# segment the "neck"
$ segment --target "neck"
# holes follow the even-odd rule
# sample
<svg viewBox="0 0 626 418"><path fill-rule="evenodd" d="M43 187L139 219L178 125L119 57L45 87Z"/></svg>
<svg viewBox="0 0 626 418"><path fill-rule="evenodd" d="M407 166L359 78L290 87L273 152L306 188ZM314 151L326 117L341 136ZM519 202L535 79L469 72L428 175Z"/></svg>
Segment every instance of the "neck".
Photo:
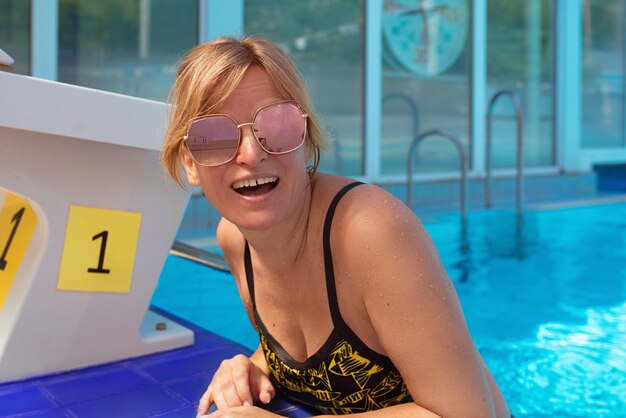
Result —
<svg viewBox="0 0 626 418"><path fill-rule="evenodd" d="M278 225L272 228L260 231L240 230L250 246L251 252L256 254L259 261L254 265L260 264L269 267L274 271L279 271L283 269L288 269L297 263L303 254L307 241L313 190L313 180L312 178L294 214Z"/></svg>

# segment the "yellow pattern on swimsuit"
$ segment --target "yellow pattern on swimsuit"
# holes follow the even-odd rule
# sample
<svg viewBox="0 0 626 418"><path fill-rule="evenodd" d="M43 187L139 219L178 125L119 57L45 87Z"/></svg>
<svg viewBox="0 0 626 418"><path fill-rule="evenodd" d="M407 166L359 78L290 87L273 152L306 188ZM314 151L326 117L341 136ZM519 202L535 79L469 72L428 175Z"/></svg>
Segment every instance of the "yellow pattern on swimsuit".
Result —
<svg viewBox="0 0 626 418"><path fill-rule="evenodd" d="M316 367L304 368L295 368L282 361L270 347L268 340L261 331L261 343L270 372L272 382L283 393L294 400L315 408L326 414L339 415L371 411L411 400L408 390L397 369L389 364L382 365L363 356L347 341L341 340L336 343L328 355Z"/></svg>

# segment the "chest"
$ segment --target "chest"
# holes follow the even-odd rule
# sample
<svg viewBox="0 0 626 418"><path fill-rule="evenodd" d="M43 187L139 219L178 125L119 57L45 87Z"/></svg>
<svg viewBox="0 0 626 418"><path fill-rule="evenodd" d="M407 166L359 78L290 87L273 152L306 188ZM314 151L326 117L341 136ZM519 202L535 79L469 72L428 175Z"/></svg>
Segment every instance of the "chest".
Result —
<svg viewBox="0 0 626 418"><path fill-rule="evenodd" d="M255 271L254 278L254 288L256 308L258 317L271 335L295 358L305 358L324 342L334 327L330 311L323 266L315 263L304 262L301 266L305 267L282 273L265 273L261 271Z"/></svg>

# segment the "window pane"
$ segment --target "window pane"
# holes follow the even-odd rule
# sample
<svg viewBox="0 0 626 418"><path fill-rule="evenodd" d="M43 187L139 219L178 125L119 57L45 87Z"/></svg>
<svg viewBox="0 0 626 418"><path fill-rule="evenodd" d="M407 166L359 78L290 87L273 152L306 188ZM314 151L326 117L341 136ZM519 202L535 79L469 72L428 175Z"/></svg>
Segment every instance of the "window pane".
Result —
<svg viewBox="0 0 626 418"><path fill-rule="evenodd" d="M583 0L583 57L582 82L583 86L582 97L582 146L587 148L596 147L612 147L624 145L624 37L624 0Z"/></svg>
<svg viewBox="0 0 626 418"><path fill-rule="evenodd" d="M463 0L430 7L417 0L390 0L384 2L383 19L383 90L382 104L381 169L383 174L405 174L407 157L410 145L417 134L433 129L444 128L457 135L469 154L470 112L470 59L471 39L469 2ZM431 137L421 144L413 158L415 172L457 171L460 167L459 154L452 143L438 137Z"/></svg>
<svg viewBox="0 0 626 418"><path fill-rule="evenodd" d="M487 51L487 100L503 89L509 90L518 96L524 112L523 131L524 167L555 165L554 126L554 4L554 0L489 0L488 7ZM502 95L492 108L492 146L491 163L493 168L516 166L517 150L517 124L515 111L510 99Z"/></svg>
<svg viewBox="0 0 626 418"><path fill-rule="evenodd" d="M331 149L322 155L321 169L345 175L363 174L363 77L364 55L363 36L364 8L363 1L345 0L313 0L309 1L267 0L245 0L244 18L246 34L262 37L278 43L288 52L305 79L317 111L329 132Z"/></svg>
<svg viewBox="0 0 626 418"><path fill-rule="evenodd" d="M17 73L24 74L30 74L30 30L31 26L30 21L30 1L24 0L0 0L0 48L12 57L15 61L13 65Z"/></svg>
<svg viewBox="0 0 626 418"><path fill-rule="evenodd" d="M173 79L178 58L197 43L197 0L59 0L59 81L157 100L165 100Z"/></svg>

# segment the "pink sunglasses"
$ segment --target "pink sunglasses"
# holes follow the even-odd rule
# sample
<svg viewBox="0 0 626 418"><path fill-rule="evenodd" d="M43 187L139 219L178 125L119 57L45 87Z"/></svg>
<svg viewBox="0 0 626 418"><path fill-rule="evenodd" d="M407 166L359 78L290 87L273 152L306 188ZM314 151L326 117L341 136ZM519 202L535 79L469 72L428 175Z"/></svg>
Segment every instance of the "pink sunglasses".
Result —
<svg viewBox="0 0 626 418"><path fill-rule="evenodd" d="M254 135L260 146L269 154L283 154L291 152L301 147L305 140L308 114L303 113L298 103L294 101L280 101L263 106L257 109L251 122L237 124L230 116L223 114L211 115L192 120L187 132L183 139L191 154L194 161L200 166L217 166L227 163L235 157L241 140L241 128L248 125L252 126Z"/></svg>

